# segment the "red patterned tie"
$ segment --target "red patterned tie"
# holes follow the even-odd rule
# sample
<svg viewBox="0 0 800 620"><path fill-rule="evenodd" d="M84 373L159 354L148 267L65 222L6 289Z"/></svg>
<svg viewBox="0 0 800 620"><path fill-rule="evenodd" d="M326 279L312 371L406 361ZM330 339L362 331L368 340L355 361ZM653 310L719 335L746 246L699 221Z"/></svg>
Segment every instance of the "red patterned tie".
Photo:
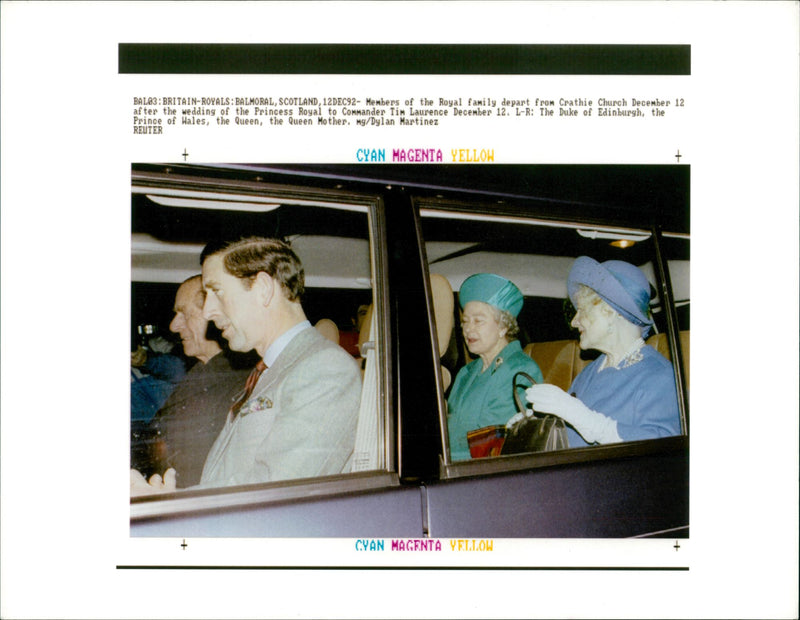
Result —
<svg viewBox="0 0 800 620"><path fill-rule="evenodd" d="M231 418L235 418L241 408L249 398L259 378L267 367L262 358L257 364L251 372L246 382L244 391L240 397L235 401L230 410Z"/></svg>

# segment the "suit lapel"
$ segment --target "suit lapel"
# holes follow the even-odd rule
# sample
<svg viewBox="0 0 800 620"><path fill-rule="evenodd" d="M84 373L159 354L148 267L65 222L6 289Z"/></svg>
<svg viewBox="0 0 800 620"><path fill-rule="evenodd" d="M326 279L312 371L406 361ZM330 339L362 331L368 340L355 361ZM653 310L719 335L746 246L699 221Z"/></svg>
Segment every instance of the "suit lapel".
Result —
<svg viewBox="0 0 800 620"><path fill-rule="evenodd" d="M298 360L303 354L313 347L317 339L318 334L314 328L310 327L302 331L295 336L278 356L274 364L267 369L259 379L253 392L251 399L256 398L269 388L279 382L286 373Z"/></svg>

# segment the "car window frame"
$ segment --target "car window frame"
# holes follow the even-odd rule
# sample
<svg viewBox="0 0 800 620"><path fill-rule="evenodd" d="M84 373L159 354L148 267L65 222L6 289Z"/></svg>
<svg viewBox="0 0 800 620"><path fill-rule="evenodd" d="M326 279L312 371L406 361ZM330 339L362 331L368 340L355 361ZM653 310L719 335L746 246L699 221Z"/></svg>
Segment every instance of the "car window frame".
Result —
<svg viewBox="0 0 800 620"><path fill-rule="evenodd" d="M392 409L392 345L389 332L389 316L386 235L383 197L378 193L270 182L266 183L258 178L252 181L215 176L220 171L225 172L228 168L208 166L197 175L175 174L170 166L158 167L147 165L145 171L133 167L131 173L132 195L136 186L194 190L201 192L223 192L252 194L283 201L287 204L322 206L346 210L348 206L366 211L372 280L373 311L376 315L377 338L370 337L376 344L377 384L377 405L380 418L379 439L383 445L383 462L379 469L344 473L330 476L286 480L234 486L182 490L170 493L133 497L130 501L130 522L231 509L306 500L310 498L332 497L398 487L400 482L396 467L397 430Z"/></svg>
<svg viewBox="0 0 800 620"><path fill-rule="evenodd" d="M442 439L442 451L440 455L439 476L442 480L497 474L594 461L625 458L689 449L689 412L684 367L667 258L663 254L658 241L664 236L674 236L689 239L688 233L674 232L665 233L658 225L637 226L624 222L605 222L590 218L580 217L567 219L549 217L538 209L532 213L502 200L492 203L461 198L456 200L439 197L415 197L414 202L420 223L420 245L424 252L426 242L422 233L422 220L426 217L435 217L437 212L445 212L460 218L477 220L483 218L503 222L564 228L577 230L589 227L596 230L647 234L653 241L652 257L656 288L666 311L668 340L676 382L679 411L681 418L681 434L668 437L576 448L558 451L507 455L463 461L450 460L445 391L441 379L441 370L437 373L438 397L437 409ZM425 273L429 298L428 303L434 337L436 336L430 280L430 265L425 254Z"/></svg>

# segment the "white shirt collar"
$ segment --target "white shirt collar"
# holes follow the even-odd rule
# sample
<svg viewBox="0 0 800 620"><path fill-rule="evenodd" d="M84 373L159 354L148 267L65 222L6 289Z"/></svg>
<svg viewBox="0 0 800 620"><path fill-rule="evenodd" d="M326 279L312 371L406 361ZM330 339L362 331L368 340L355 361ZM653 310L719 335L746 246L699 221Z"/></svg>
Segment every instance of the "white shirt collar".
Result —
<svg viewBox="0 0 800 620"><path fill-rule="evenodd" d="M267 350L263 358L267 367L271 367L277 359L280 354L297 334L307 328L311 327L310 321L305 320L292 327L277 338Z"/></svg>

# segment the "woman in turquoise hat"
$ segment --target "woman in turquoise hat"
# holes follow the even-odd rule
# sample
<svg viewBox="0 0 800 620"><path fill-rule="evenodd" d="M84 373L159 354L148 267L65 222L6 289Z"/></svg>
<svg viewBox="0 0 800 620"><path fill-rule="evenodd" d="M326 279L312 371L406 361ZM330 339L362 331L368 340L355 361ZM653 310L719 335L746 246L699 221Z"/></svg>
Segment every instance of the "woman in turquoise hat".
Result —
<svg viewBox="0 0 800 620"><path fill-rule="evenodd" d="M511 388L515 372L524 371L538 382L543 381L542 374L536 363L523 352L518 338L519 330L516 319L523 306L523 295L513 283L503 277L492 274L475 274L465 280L459 292L459 302L463 311L461 326L466 344L471 354L477 358L458 372L448 399L448 428L451 460L463 460L471 458L466 433L487 426L504 424L517 412Z"/></svg>
<svg viewBox="0 0 800 620"><path fill-rule="evenodd" d="M568 394L555 385L535 385L527 390L526 397L536 412L556 414L569 424L568 435L570 447L648 439L681 434L680 419L673 368L669 361L644 341L653 324L649 306L650 286L645 274L634 265L621 261L612 260L601 263L585 256L577 258L568 276L567 289L577 312L571 324L580 331L580 348L598 350L603 354L586 367L574 380ZM519 415L508 422L515 422Z"/></svg>

